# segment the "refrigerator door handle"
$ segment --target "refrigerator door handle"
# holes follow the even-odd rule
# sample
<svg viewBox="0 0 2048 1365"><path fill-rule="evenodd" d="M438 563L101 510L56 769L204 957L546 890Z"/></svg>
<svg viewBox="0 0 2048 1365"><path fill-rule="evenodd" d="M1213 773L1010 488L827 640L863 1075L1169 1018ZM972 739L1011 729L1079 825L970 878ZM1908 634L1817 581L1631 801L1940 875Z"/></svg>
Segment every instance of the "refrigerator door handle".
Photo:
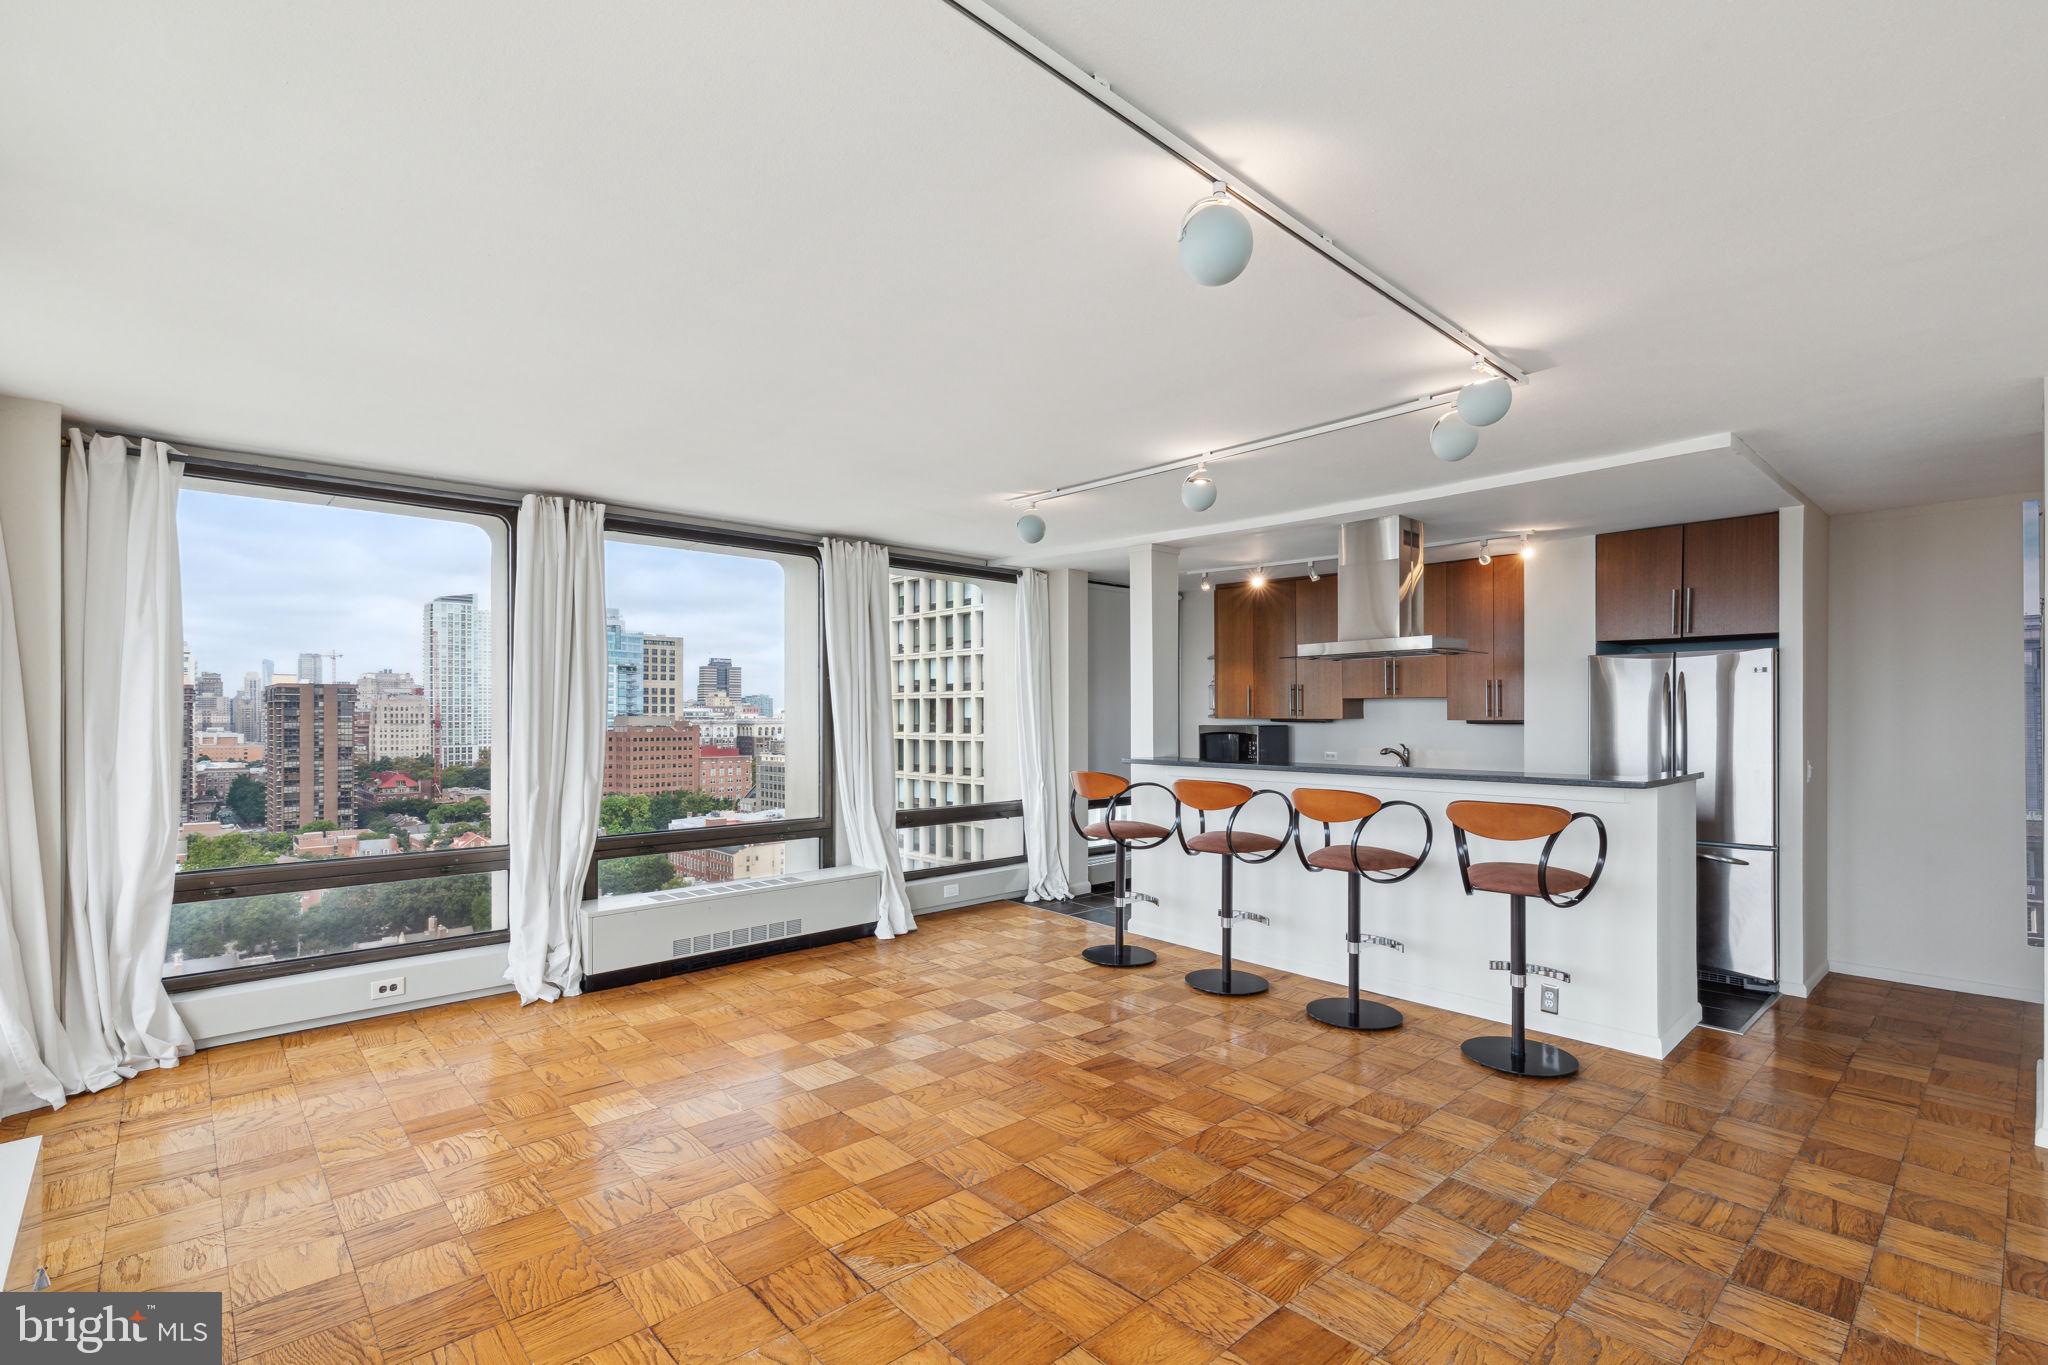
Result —
<svg viewBox="0 0 2048 1365"><path fill-rule="evenodd" d="M1666 673L1662 680L1664 708L1664 724L1662 728L1663 751L1661 755L1663 776L1673 775L1673 747L1672 720L1674 712L1672 692L1673 687L1671 674Z"/></svg>
<svg viewBox="0 0 2048 1365"><path fill-rule="evenodd" d="M1687 714L1687 699L1685 675L1681 672L1677 674L1676 693L1676 702L1678 758L1674 773L1681 774L1690 771L1689 754L1689 720Z"/></svg>
<svg viewBox="0 0 2048 1365"><path fill-rule="evenodd" d="M1729 865L1746 867L1751 865L1745 860L1729 856L1702 852L1695 854L1699 859Z"/></svg>

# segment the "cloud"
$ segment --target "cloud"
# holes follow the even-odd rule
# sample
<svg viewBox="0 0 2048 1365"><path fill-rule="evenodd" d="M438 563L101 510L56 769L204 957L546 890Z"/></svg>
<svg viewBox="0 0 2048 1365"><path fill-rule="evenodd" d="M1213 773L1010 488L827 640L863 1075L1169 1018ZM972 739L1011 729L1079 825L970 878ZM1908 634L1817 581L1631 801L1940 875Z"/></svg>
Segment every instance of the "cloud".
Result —
<svg viewBox="0 0 2048 1365"><path fill-rule="evenodd" d="M282 674L296 671L299 652L341 652L339 676L347 681L386 666L420 676L421 608L436 595L472 592L491 606L496 628L509 619L509 606L492 600L490 537L480 525L441 518L186 488L180 495L179 528L185 635L199 670L219 672L231 692L268 657ZM683 635L687 680L709 656L731 657L742 667L747 690L784 697L784 565L771 558L614 541L607 546L607 602L623 612L629 629Z"/></svg>

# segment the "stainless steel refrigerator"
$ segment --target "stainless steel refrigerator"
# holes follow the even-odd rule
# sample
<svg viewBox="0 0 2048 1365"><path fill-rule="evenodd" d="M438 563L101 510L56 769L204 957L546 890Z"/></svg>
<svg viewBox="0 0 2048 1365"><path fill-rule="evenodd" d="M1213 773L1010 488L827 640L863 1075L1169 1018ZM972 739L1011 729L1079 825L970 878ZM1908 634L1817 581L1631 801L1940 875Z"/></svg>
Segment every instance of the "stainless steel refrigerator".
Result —
<svg viewBox="0 0 2048 1365"><path fill-rule="evenodd" d="M1698 955L1701 972L1766 984L1778 980L1777 879L1777 649L1760 648L1729 652L1592 656L1591 661L1591 770L1595 776L1650 776L1697 772Z"/></svg>

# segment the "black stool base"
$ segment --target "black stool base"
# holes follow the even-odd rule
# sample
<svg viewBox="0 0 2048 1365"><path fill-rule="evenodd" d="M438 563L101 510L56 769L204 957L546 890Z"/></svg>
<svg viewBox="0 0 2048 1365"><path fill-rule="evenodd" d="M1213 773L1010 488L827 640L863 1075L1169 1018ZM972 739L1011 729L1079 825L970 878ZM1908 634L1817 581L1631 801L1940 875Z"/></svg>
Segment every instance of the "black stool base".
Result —
<svg viewBox="0 0 2048 1365"><path fill-rule="evenodd" d="M1396 1010L1381 1003L1361 1000L1355 1005L1347 996L1314 1000L1306 1008L1307 1016L1319 1023L1333 1027L1358 1031L1380 1031L1401 1027L1404 1017Z"/></svg>
<svg viewBox="0 0 2048 1365"><path fill-rule="evenodd" d="M1235 969L1227 975L1220 969L1210 968L1187 973L1185 980L1188 985L1197 990L1211 995L1237 997L1261 994L1269 989L1269 982L1258 975Z"/></svg>
<svg viewBox="0 0 2048 1365"><path fill-rule="evenodd" d="M1561 1078L1578 1072L1579 1062L1572 1054L1551 1044L1530 1041L1526 1043L1521 1065L1515 1065L1512 1054L1514 1040L1507 1036L1490 1036L1470 1039L1462 1044L1462 1053L1467 1059L1506 1074L1532 1078Z"/></svg>
<svg viewBox="0 0 2048 1365"><path fill-rule="evenodd" d="M1153 965L1157 960L1156 953L1146 948L1125 944L1099 944L1089 946L1082 951L1082 958L1095 965L1114 968L1135 968Z"/></svg>

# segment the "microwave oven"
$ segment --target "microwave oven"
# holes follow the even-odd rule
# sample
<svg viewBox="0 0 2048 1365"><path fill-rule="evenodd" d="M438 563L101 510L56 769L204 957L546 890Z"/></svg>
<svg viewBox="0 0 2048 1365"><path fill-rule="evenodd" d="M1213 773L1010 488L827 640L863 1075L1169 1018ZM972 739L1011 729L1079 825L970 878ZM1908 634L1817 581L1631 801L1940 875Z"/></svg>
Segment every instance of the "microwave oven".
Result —
<svg viewBox="0 0 2048 1365"><path fill-rule="evenodd" d="M1291 732L1287 726L1276 724L1261 725L1201 726L1198 734L1199 758L1202 762L1271 766L1287 766L1291 761Z"/></svg>

